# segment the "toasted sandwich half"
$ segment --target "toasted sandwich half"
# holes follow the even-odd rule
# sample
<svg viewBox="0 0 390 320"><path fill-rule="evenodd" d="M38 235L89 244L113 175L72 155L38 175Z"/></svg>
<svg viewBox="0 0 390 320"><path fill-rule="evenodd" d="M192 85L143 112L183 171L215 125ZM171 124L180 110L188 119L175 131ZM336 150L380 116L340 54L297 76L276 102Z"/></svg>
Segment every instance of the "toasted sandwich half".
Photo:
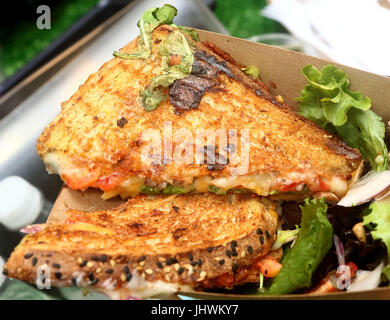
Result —
<svg viewBox="0 0 390 320"><path fill-rule="evenodd" d="M104 191L104 199L119 195L125 198L142 193L154 194L163 193L214 192L222 195L228 191L249 192L281 199L296 200L326 192L340 199L348 190L348 183L361 163L361 157L358 151L347 146L337 137L325 131L296 113L293 109L274 98L260 81L244 73L242 65L211 43L197 41L173 25L160 25L151 34L151 53L149 57L137 58L141 44L139 37L123 47L116 57L106 63L84 83L74 95L62 105L62 111L44 131L38 140L37 149L50 172L59 174L71 189L99 188ZM189 74L172 82L168 77L180 74L180 67L189 61L192 65ZM184 47L190 50L180 55L172 49L175 45Z"/></svg>
<svg viewBox="0 0 390 320"><path fill-rule="evenodd" d="M269 252L275 239L278 220L275 203L252 194L232 194L226 195L204 194L191 195L139 196L131 199L116 209L101 211L84 212L73 210L68 210L66 220L62 223L48 223L41 231L27 235L15 249L4 268L4 273L11 277L39 285L90 287L104 292L115 298L125 298L132 297L141 298L197 289L230 288L239 284L258 281L259 272L253 264Z"/></svg>

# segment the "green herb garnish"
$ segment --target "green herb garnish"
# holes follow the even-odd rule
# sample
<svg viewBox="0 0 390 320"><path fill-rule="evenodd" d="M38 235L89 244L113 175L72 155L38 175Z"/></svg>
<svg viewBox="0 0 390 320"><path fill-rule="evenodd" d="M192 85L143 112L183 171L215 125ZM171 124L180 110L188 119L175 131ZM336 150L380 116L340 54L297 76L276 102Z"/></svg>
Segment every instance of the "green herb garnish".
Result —
<svg viewBox="0 0 390 320"><path fill-rule="evenodd" d="M168 4L164 4L161 8L156 7L148 10L144 12L141 18L137 24L140 30L140 36L138 42L138 48L137 52L131 53L121 53L117 51L114 51L113 55L118 57L130 59L131 58L141 58L146 59L150 56L152 47L152 33L154 29L163 24L171 24L173 20L177 13L177 9L175 7Z"/></svg>
<svg viewBox="0 0 390 320"><path fill-rule="evenodd" d="M163 194L183 194L187 193L186 189L181 187L176 187L171 184L168 184L162 191Z"/></svg>
<svg viewBox="0 0 390 320"><path fill-rule="evenodd" d="M209 192L221 195L225 195L227 192L227 190L224 190L220 188L213 185L209 185L208 188L208 190Z"/></svg>
<svg viewBox="0 0 390 320"><path fill-rule="evenodd" d="M154 195L163 194L183 194L188 192L183 188L179 187L176 187L171 184L167 184L168 185L164 188L162 189L159 189L155 187L144 185L142 187L140 192L146 194Z"/></svg>
<svg viewBox="0 0 390 320"><path fill-rule="evenodd" d="M163 70L161 75L156 76L152 79L150 84L142 93L143 108L147 111L154 110L159 104L167 98L167 95L161 92L161 89L168 87L173 84L174 81L188 76L191 72L194 58L191 45L184 34L178 30L175 30L170 33L161 45L159 52L162 57ZM170 65L169 61L172 55L178 55L181 61L178 64Z"/></svg>

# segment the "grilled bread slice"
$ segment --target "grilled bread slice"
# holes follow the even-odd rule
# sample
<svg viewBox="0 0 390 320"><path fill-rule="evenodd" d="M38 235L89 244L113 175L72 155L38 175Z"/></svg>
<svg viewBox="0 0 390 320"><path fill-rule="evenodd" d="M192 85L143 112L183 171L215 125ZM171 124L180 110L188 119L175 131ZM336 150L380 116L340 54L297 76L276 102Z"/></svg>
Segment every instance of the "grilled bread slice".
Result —
<svg viewBox="0 0 390 320"><path fill-rule="evenodd" d="M66 220L62 223L48 223L41 231L27 235L15 249L5 267L4 272L10 277L34 283L41 281L44 273L46 278L44 282L56 286L68 286L91 287L115 294L119 297L133 296L140 297L176 291L198 288L228 287L247 282L257 281L258 271L255 276L250 272L252 263L268 253L274 242L278 221L275 203L252 194L232 194L228 195L202 194L191 195L139 196L131 199L116 209L87 212L68 210Z"/></svg>
<svg viewBox="0 0 390 320"><path fill-rule="evenodd" d="M271 96L264 84L244 73L241 65L228 55L209 42L196 42L186 35L188 41L193 47L194 61L191 74L184 79L176 80L170 88L166 88L167 99L159 104L155 110L146 111L143 106L142 93L150 84L153 78L162 74L163 61L159 49L166 38L176 29L163 24L152 32L152 53L149 59L125 59L116 57L106 63L84 83L70 99L62 104L62 111L44 131L38 140L37 149L50 172L59 174L72 189L98 188L105 191L104 199L119 195L125 198L142 193L160 193L212 192L223 193L229 190L247 190L265 196L272 195L278 198L296 200L321 192L329 192L341 198L348 189L348 181L359 166L361 159L359 152L346 146L341 140L323 130ZM120 53L131 53L137 50L138 43L137 39L123 47ZM149 152L151 136L158 137L159 152L154 149ZM208 139L219 135L222 130L229 139L218 138L209 140L199 136L199 129ZM177 161L184 148L194 156ZM206 161L197 161L203 153ZM231 139L230 132L237 134Z"/></svg>

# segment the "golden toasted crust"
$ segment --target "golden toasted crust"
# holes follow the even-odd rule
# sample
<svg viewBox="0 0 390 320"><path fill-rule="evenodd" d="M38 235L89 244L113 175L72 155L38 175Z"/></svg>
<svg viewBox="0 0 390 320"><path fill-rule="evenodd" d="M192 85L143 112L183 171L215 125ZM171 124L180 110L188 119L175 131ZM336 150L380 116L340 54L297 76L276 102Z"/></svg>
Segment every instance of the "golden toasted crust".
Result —
<svg viewBox="0 0 390 320"><path fill-rule="evenodd" d="M153 183L175 183L190 184L198 177L231 177L231 169L242 164L229 162L222 170L209 170L207 164L185 164L174 161L167 164L163 158L160 162L148 164L141 161L142 150L148 142L142 139L142 134L151 129L160 133L162 140L175 149L181 141L173 141L164 131L164 123L171 122L173 134L185 127L195 138L197 130L237 129L239 140L244 129L249 130L249 161L247 175L262 175L272 173L280 180L287 180L299 183L298 174L306 174L305 181L311 191L315 183L309 184L319 177L349 179L362 160L357 150L349 148L338 139L299 115L288 106L278 102L267 92L262 84L245 75L232 60L210 44L195 43L197 49L225 64L229 73L218 73L218 89L205 92L198 108L178 114L174 113L174 108L169 99L162 103L153 111L148 112L143 109L140 93L150 82L153 77L161 73L161 58L158 52L161 42L173 28L163 25L153 32L153 54L148 60L114 58L106 63L84 83L74 95L62 105L62 111L44 131L37 142L37 151L51 170L58 173L74 190L94 186L105 190L101 182L107 177L112 180L136 176L141 176ZM137 46L137 39L123 47L122 52L133 52ZM195 154L202 145L192 145ZM237 155L242 156L238 146ZM228 61L223 60L219 55L224 56ZM111 179L113 173L118 175Z"/></svg>
<svg viewBox="0 0 390 320"><path fill-rule="evenodd" d="M205 280L215 278L223 274L232 274L244 266L250 265L257 259L268 253L274 241L278 220L275 204L254 195L233 195L222 196L210 194L160 196L141 196L133 198L115 210L84 212L69 210L66 222L62 224L55 223L47 224L43 230L26 236L12 254L5 267L6 272L10 277L34 283L43 265L47 265L50 269L51 284L55 286L94 286L101 289L116 289L128 287L132 278L137 274L147 281L160 281L189 285L193 287L200 286Z"/></svg>

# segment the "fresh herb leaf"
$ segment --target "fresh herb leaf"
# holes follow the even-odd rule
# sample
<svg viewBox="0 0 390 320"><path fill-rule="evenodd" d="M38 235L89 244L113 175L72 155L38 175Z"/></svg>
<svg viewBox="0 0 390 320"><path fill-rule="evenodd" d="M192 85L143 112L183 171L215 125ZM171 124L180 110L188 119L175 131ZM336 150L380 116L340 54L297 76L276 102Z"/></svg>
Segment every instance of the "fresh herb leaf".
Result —
<svg viewBox="0 0 390 320"><path fill-rule="evenodd" d="M220 188L213 185L209 185L208 187L208 191L213 193L221 195L225 195L227 192L227 190L224 190Z"/></svg>
<svg viewBox="0 0 390 320"><path fill-rule="evenodd" d="M257 79L259 76L259 72L258 68L254 65L249 65L248 67L244 68L242 68L242 71L246 74L252 77Z"/></svg>
<svg viewBox="0 0 390 320"><path fill-rule="evenodd" d="M140 192L146 194L154 195L159 194L162 192L157 188L145 185L144 184L141 188Z"/></svg>
<svg viewBox="0 0 390 320"><path fill-rule="evenodd" d="M182 194L186 193L186 191L185 189L180 187L176 187L171 184L168 184L162 191L163 194Z"/></svg>
<svg viewBox="0 0 390 320"><path fill-rule="evenodd" d="M142 93L143 108L147 111L151 111L157 108L158 105L167 98L167 95L161 92L161 89L168 87L173 84L174 81L188 76L191 72L194 58L191 45L184 34L178 30L175 30L170 33L161 45L159 52L162 57L163 67L162 74L157 76L152 79L150 84ZM171 56L178 56L181 61L177 64L170 65L169 61Z"/></svg>
<svg viewBox="0 0 390 320"><path fill-rule="evenodd" d="M282 261L282 267L279 273L272 283L267 293L272 295L283 294L287 294L295 291L298 289L310 286L312 275L321 261L332 246L332 238L333 230L332 226L328 220L326 215L327 211L327 206L322 198L320 201L306 199L305 204L301 207L302 213L301 230L294 246L287 252Z"/></svg>
<svg viewBox="0 0 390 320"><path fill-rule="evenodd" d="M166 24L171 24L173 19L177 13L177 9L173 6L168 4L164 4L161 8L156 7L148 10L144 12L141 18L137 24L140 30L140 36L138 42L138 50L133 53L121 53L117 51L114 51L113 55L119 57L128 59L135 58L139 58L146 59L150 56L152 47L152 33L154 29L161 25Z"/></svg>
<svg viewBox="0 0 390 320"><path fill-rule="evenodd" d="M311 65L308 65L303 68L302 72L308 83L302 91L301 96L297 99L300 103L299 113L323 128L333 133L337 133L349 146L356 148L360 151L364 159L370 162L371 166L377 171L382 171L387 169L388 165L388 152L384 141L385 131L385 126L380 117L370 110L371 102L368 97L363 97L361 93L349 90L350 82L346 75L343 71L332 65L325 66L320 70Z"/></svg>
<svg viewBox="0 0 390 320"><path fill-rule="evenodd" d="M161 189L159 189L155 187L144 185L143 185L141 189L141 193L153 195L162 194L182 194L186 193L186 190L185 189L180 187L176 187L171 184L167 184L167 185L165 188Z"/></svg>
<svg viewBox="0 0 390 320"><path fill-rule="evenodd" d="M195 42L199 41L199 37L197 31L191 28L174 24L171 24L172 27L176 27L177 28L181 31L189 35Z"/></svg>

